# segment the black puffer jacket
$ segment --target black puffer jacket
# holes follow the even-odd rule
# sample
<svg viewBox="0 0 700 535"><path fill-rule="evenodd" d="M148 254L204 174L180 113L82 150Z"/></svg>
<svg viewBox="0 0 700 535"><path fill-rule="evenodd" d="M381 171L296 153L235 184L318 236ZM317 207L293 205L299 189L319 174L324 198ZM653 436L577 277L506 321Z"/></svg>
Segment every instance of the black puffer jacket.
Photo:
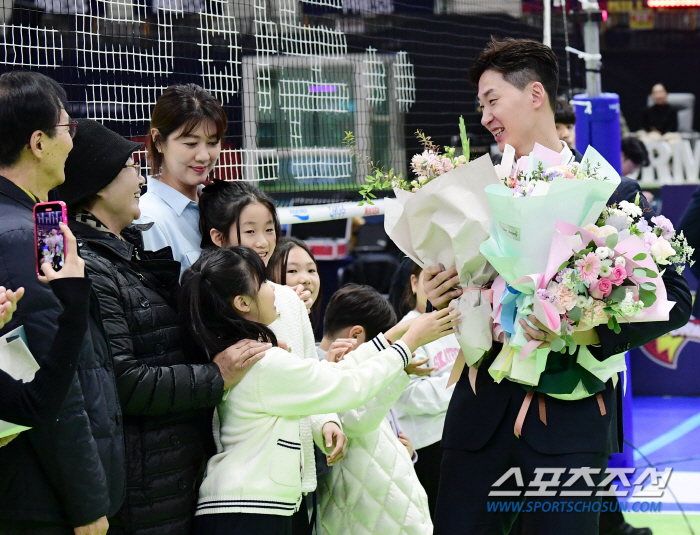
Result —
<svg viewBox="0 0 700 535"><path fill-rule="evenodd" d="M123 412L127 455L127 495L122 509L110 521L110 533L189 535L201 475L213 445L211 429L212 408L222 400L223 379L216 364L199 362L182 351L178 317L173 298L178 285L180 265L174 261L169 248L156 253L144 253L141 246L141 226L128 227L122 234L126 241L88 225L71 220L70 225L78 240L79 248L100 304L100 315L112 347L117 384Z"/></svg>
<svg viewBox="0 0 700 535"><path fill-rule="evenodd" d="M120 412L111 360L106 342L97 323L91 321L81 349L77 372L56 421L22 433L8 445L0 449L0 520L39 521L58 523L69 528L85 525L102 517L114 514L120 508L124 494L124 449ZM0 331L0 336L23 324L31 353L41 366L55 337L62 306L47 284L40 283L36 274L36 253L32 210L34 203L27 194L7 179L0 176L0 284L13 289L23 286L26 291L11 322Z"/></svg>

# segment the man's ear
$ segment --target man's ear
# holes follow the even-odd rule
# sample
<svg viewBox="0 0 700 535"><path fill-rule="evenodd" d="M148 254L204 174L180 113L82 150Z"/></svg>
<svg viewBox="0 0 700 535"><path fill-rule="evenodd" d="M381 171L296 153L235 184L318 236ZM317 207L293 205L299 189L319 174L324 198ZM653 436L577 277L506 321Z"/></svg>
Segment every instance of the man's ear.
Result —
<svg viewBox="0 0 700 535"><path fill-rule="evenodd" d="M351 327L348 333L348 337L350 338L354 338L356 339L365 333L365 328L359 325L356 325Z"/></svg>
<svg viewBox="0 0 700 535"><path fill-rule="evenodd" d="M536 109L540 109L544 105L548 104L549 99L545 90L541 82L536 81L532 83L531 91L533 106Z"/></svg>
<svg viewBox="0 0 700 535"><path fill-rule="evenodd" d="M224 247L224 238L223 234L219 231L215 229L210 229L210 237L213 243L219 247Z"/></svg>
<svg viewBox="0 0 700 535"><path fill-rule="evenodd" d="M42 142L45 135L42 131L38 130L33 132L30 138L29 143L29 149L34 155L37 159L41 159L43 155L42 148Z"/></svg>
<svg viewBox="0 0 700 535"><path fill-rule="evenodd" d="M233 308L242 314L246 314L250 312L251 308L252 299L248 296L239 295L239 296L234 297L233 302Z"/></svg>

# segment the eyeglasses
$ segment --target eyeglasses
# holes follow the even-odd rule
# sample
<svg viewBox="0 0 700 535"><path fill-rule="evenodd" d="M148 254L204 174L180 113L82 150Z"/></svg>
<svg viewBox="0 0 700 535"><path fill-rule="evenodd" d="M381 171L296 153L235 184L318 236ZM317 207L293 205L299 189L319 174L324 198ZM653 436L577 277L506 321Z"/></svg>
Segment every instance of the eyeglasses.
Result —
<svg viewBox="0 0 700 535"><path fill-rule="evenodd" d="M140 174L141 170L141 164L139 163L136 163L132 164L127 164L123 167L128 168L134 168L137 174Z"/></svg>
<svg viewBox="0 0 700 535"><path fill-rule="evenodd" d="M58 124L54 125L54 127L65 126L69 127L69 134L71 138L74 138L77 130L78 124L77 122L70 122L68 123L62 124Z"/></svg>

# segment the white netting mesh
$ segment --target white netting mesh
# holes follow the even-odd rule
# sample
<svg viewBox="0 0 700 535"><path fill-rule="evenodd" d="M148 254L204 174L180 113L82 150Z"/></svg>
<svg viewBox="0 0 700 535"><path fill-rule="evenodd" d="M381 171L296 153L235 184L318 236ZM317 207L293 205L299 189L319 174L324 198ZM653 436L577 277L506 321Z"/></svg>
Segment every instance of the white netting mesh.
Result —
<svg viewBox="0 0 700 535"><path fill-rule="evenodd" d="M58 67L63 62L63 47L61 34L57 30L37 28L27 28L23 26L8 24L0 25L3 54L0 63L10 65L25 67ZM25 32L29 30L29 38L25 38Z"/></svg>
<svg viewBox="0 0 700 535"><path fill-rule="evenodd" d="M396 58L393 64L393 70L395 82L395 97L396 101L403 112L408 112L409 108L415 103L415 78L413 65L409 60L408 55L404 50L397 53Z"/></svg>
<svg viewBox="0 0 700 535"><path fill-rule="evenodd" d="M363 62L364 72L363 70L364 82L363 86L367 89L367 101L375 106L386 101L387 86L386 85L386 70L383 62L377 58L377 53L376 49L372 47L368 47Z"/></svg>

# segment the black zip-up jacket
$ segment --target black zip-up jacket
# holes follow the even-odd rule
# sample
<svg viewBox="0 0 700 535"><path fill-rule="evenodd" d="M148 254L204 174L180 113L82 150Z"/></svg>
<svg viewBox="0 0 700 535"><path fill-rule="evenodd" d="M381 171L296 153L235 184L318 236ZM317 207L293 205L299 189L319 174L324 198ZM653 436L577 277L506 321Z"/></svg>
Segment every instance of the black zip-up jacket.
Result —
<svg viewBox="0 0 700 535"><path fill-rule="evenodd" d="M124 494L124 449L120 412L111 360L106 342L96 324L89 319L88 333L82 344L75 377L55 421L24 432L8 445L0 449L0 520L35 521L58 523L70 528L88 524L102 517L114 514L120 508ZM44 363L57 332L58 320L63 308L49 286L40 282L37 276L33 216L34 201L12 182L0 176L0 279L2 285L14 289L22 286L26 291L11 322L0 331L0 336L19 326L24 326L29 348L40 366Z"/></svg>
<svg viewBox="0 0 700 535"><path fill-rule="evenodd" d="M199 486L206 462L213 452L212 425L212 408L221 401L223 394L223 379L217 365L186 354L182 351L179 318L174 304L181 264L172 259L170 247L155 253L142 251L141 225L130 226L121 233L123 239L71 219L69 223L78 241L78 246L99 301L100 317L111 345L119 396L123 411L127 458L127 495L123 507L110 521L110 535L122 533L189 535Z"/></svg>

